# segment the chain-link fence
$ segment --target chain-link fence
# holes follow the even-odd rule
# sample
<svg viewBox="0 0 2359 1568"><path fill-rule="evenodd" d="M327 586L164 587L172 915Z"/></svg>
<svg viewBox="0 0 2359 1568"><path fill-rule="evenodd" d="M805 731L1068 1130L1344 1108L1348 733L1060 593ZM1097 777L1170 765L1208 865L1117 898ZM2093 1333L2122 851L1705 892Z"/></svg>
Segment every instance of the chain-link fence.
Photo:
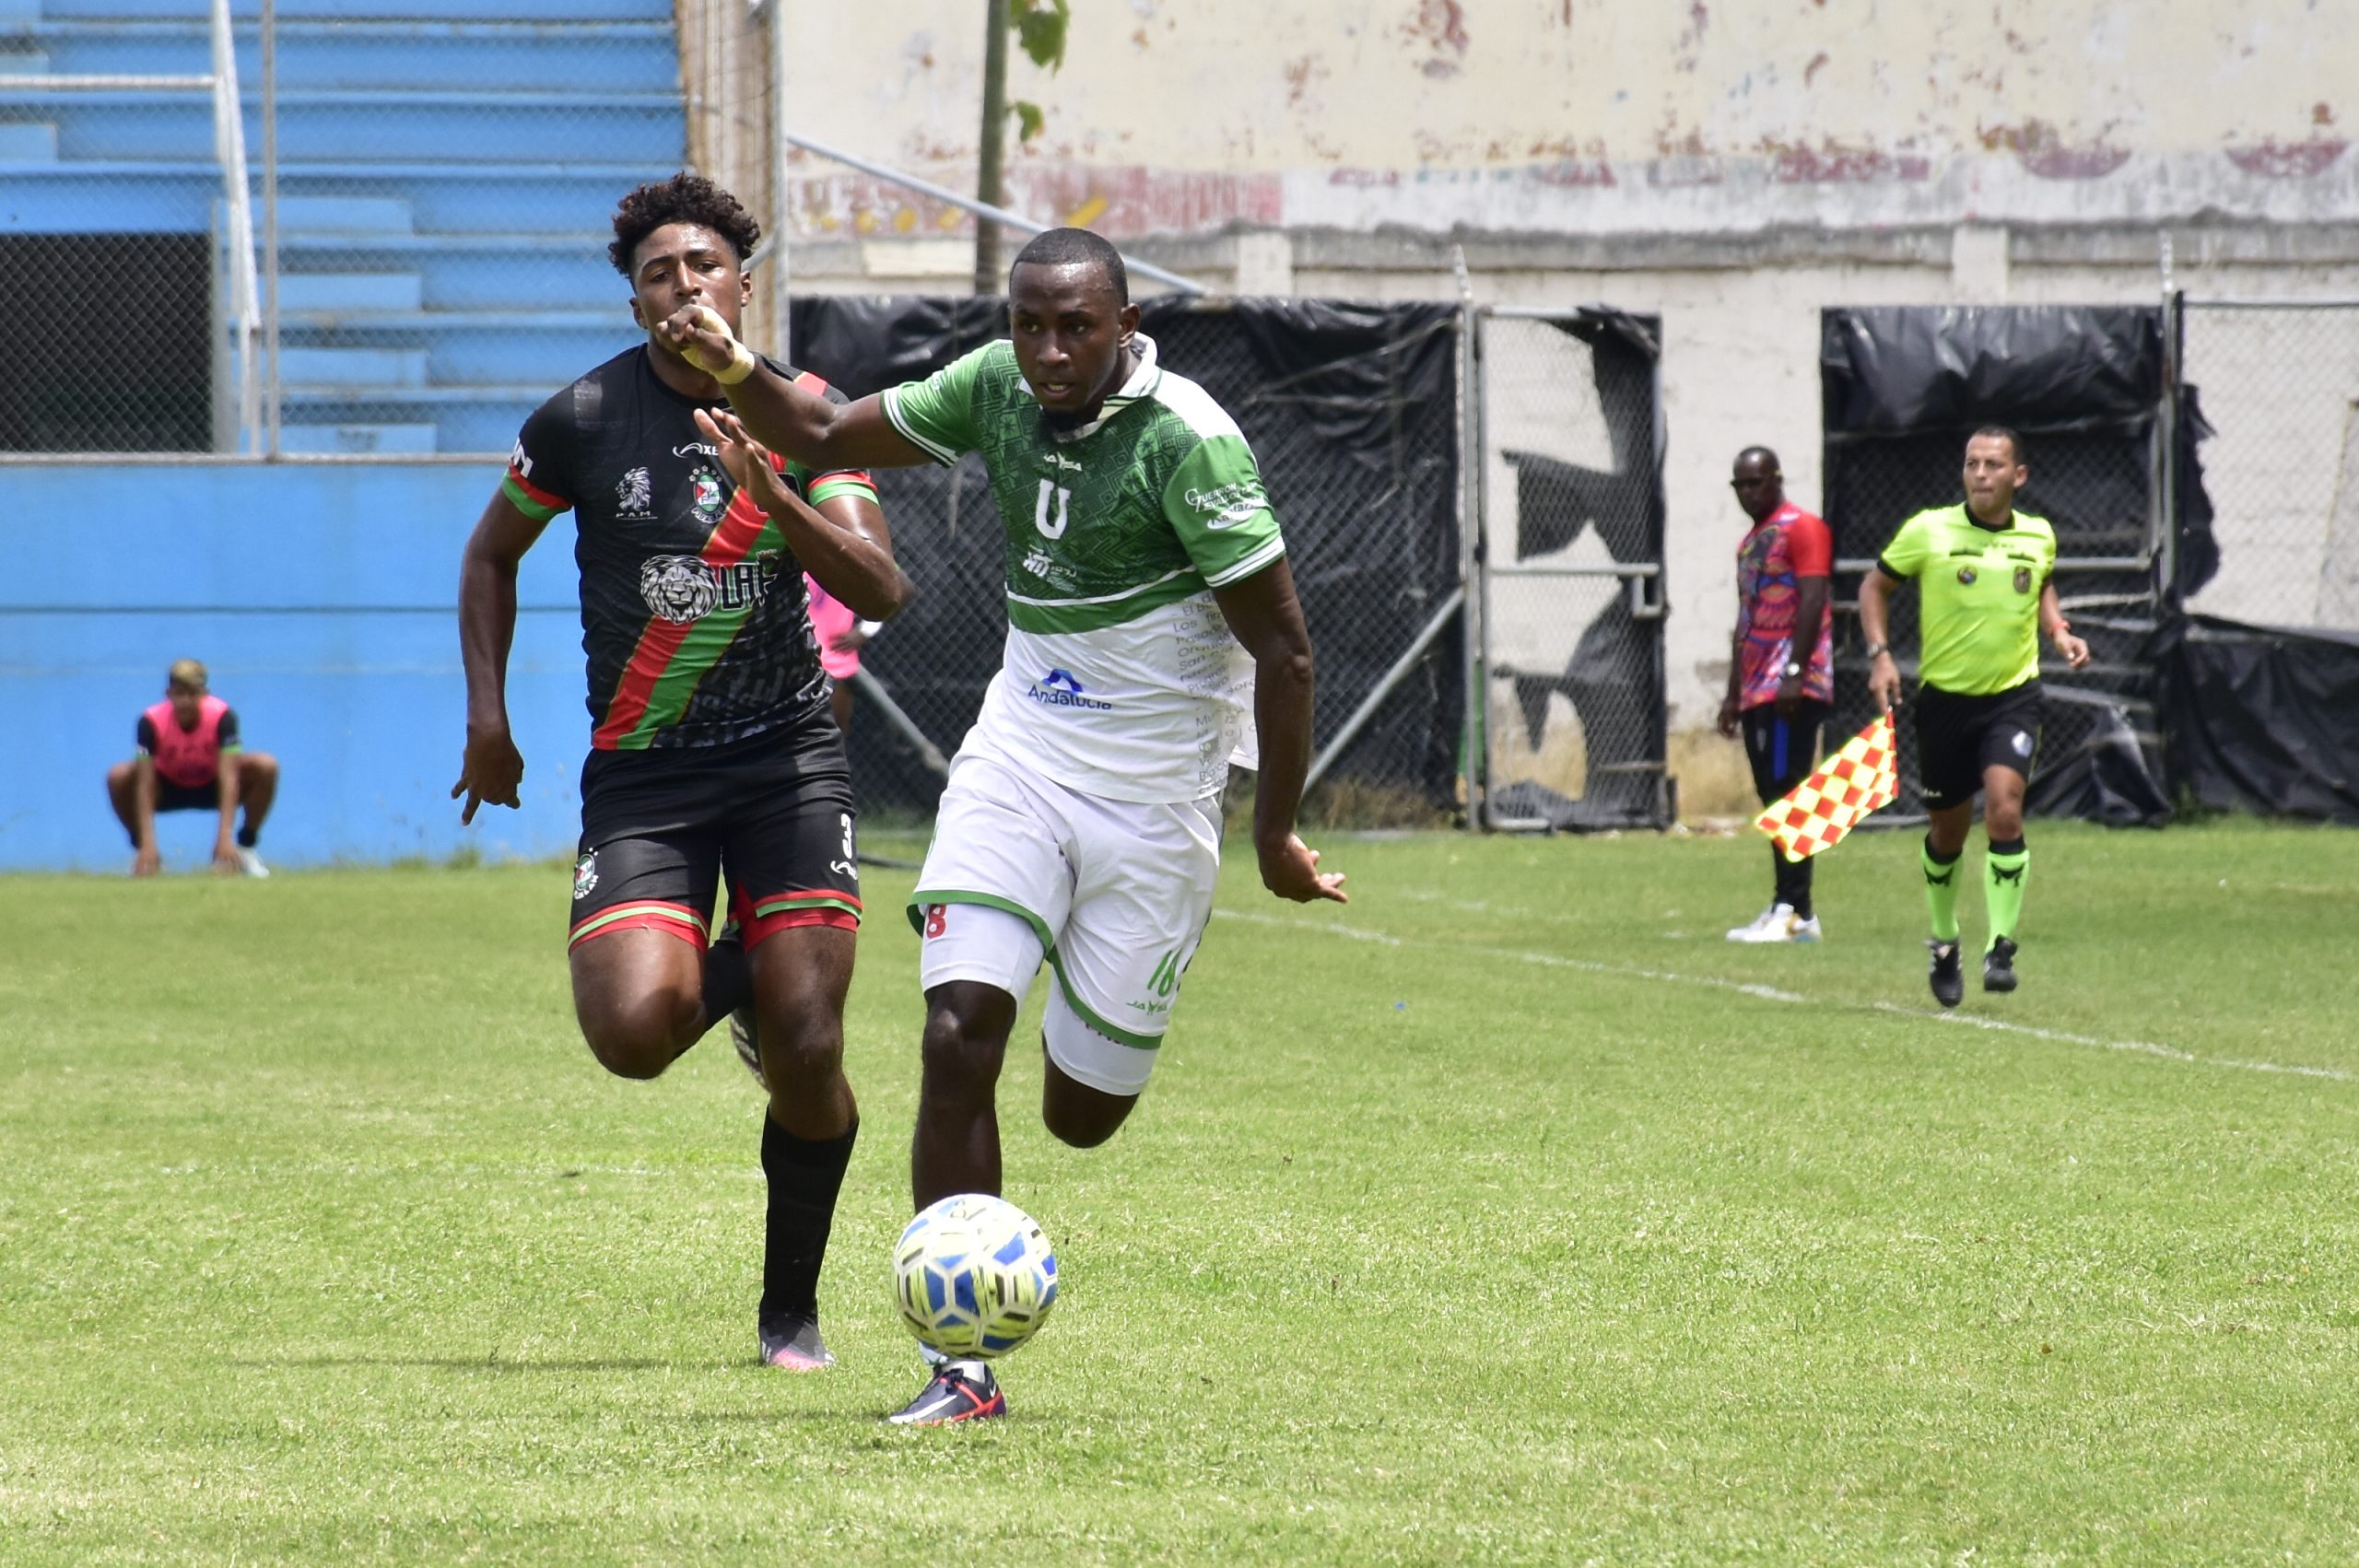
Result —
<svg viewBox="0 0 2359 1568"><path fill-rule="evenodd" d="M1312 815L1358 822L1432 821L1449 807L1455 786L1462 681L1453 613L1459 581L1458 311L1443 305L1340 306L1317 301L1233 301L1215 306L1167 297L1145 304L1143 323L1167 369L1198 381L1238 422L1253 448L1280 522L1319 658ZM1005 532L977 458L951 469L901 469L879 476L898 554L918 591L912 604L868 646L851 744L863 791L878 807L929 810L940 788L939 758L956 750L1001 661ZM1005 332L1003 301L990 298L896 299L808 298L793 302L795 358L856 397L925 373Z"/></svg>
<svg viewBox="0 0 2359 1568"><path fill-rule="evenodd" d="M2262 626L2359 632L2359 300L2186 300L2181 303L2182 375L2206 428L2201 457L2218 569L2189 600L2191 610Z"/></svg>
<svg viewBox="0 0 2359 1568"><path fill-rule="evenodd" d="M39 281L44 306L0 330L10 374L0 398L0 451L286 451L404 454L504 452L526 413L557 387L634 341L622 284L604 255L616 200L633 185L676 171L692 153L679 34L670 0L596 0L555 18L533 0L412 0L369 18L325 0L282 0L266 38L251 0L235 6L188 0L132 22L76 8L13 10L0 27L0 137L10 234L0 247L0 276ZM262 279L256 321L244 309L239 237L250 229ZM260 418L241 417L238 393L252 366ZM226 82L234 61L235 93L217 102L205 84ZM239 157L247 168L246 202L237 202Z"/></svg>
<svg viewBox="0 0 2359 1568"><path fill-rule="evenodd" d="M1484 693L1481 820L1489 826L1555 828L1663 825L1673 813L1665 767L1662 556L1664 506L1658 381L1659 326L1653 320L1599 310L1533 311L1481 310L1475 375L1480 406L1480 675Z"/></svg>
<svg viewBox="0 0 2359 1568"><path fill-rule="evenodd" d="M2091 664L2072 673L2041 642L2045 708L2033 809L2090 810L2096 792L2121 797L2101 807L2131 821L2160 811L2163 766L2153 658L2159 556L2166 532L2162 456L2170 426L2159 310L2070 311L2075 321L2036 322L1994 308L1975 322L1963 312L1827 311L1825 357L1829 370L1824 496L1837 557L1837 692L1831 734L1855 732L1873 716L1856 611L1859 583L1903 521L1917 511L1960 504L1965 442L1976 427L1990 423L2018 429L2029 478L2015 506L2053 524L2059 547L2054 580L2063 610L2092 649ZM1892 597L1889 634L1895 658L1913 689L1917 676L1919 595L1907 589ZM1949 344L1948 364L1924 355L1922 367L1902 368L1889 340L1914 327ZM1900 747L1902 791L1890 821L1922 812L1914 746ZM1975 355L1980 347L2010 352L2011 361L1978 382ZM2107 360L2115 385L2095 393L2084 369L2094 359ZM1881 382L1869 396L1852 394L1853 379ZM2007 335L2046 333L2038 347ZM2083 372L2061 376L2045 358ZM1959 360L1969 368L1945 387Z"/></svg>

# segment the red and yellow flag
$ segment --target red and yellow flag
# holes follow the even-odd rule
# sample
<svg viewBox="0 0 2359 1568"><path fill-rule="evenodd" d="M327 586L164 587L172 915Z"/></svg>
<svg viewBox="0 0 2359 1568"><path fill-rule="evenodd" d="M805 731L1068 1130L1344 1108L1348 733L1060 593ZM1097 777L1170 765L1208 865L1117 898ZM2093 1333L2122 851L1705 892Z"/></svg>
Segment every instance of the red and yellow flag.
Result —
<svg viewBox="0 0 2359 1568"><path fill-rule="evenodd" d="M1789 861L1800 861L1835 845L1871 813L1895 800L1898 785L1893 719L1888 711L1879 716L1788 795L1763 810L1754 825L1776 841Z"/></svg>

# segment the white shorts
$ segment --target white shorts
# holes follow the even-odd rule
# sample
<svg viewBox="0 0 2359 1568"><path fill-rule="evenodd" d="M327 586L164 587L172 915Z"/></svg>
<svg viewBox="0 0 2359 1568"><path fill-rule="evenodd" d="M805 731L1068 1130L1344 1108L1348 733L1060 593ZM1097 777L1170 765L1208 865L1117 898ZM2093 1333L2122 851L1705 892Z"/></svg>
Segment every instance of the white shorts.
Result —
<svg viewBox="0 0 2359 1568"><path fill-rule="evenodd" d="M1070 1077L1108 1094L1136 1094L1147 1082L1185 970L1200 943L1210 912L1218 869L1220 818L1217 799L1171 804L1127 802L1085 794L1008 765L989 753L969 752L955 760L910 912L922 935L921 984L926 989L954 980L982 981L1023 999L1044 956L1059 977L1043 1028L1050 1059Z"/></svg>

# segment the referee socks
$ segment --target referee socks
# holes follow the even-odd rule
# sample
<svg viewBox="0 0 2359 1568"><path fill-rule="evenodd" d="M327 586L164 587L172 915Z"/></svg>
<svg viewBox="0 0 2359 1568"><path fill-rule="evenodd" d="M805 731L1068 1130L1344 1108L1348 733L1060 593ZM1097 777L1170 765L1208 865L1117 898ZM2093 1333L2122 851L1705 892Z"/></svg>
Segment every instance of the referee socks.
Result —
<svg viewBox="0 0 2359 1568"><path fill-rule="evenodd" d="M2027 878L2028 852L2025 841L2019 837L2004 841L1991 840L1988 845L1985 864L1986 901L1989 918L1990 946L2002 938L2013 940L2020 919Z"/></svg>
<svg viewBox="0 0 2359 1568"><path fill-rule="evenodd" d="M1931 919L1931 933L1938 942L1954 942L1959 939L1959 928L1956 918L1957 873L1963 850L1944 860L1936 854L1929 833L1921 847L1921 860Z"/></svg>

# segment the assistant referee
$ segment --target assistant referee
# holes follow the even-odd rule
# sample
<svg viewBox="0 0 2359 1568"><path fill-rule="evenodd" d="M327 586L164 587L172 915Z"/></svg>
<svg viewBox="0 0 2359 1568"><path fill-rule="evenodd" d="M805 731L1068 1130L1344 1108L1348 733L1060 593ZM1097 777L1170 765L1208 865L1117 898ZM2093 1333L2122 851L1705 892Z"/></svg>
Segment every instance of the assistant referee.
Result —
<svg viewBox="0 0 2359 1568"><path fill-rule="evenodd" d="M1986 835L1985 885L1989 933L1982 967L1985 991L2011 992L2018 984L2013 965L2029 860L2023 831L2024 801L2039 733L2038 633L2044 632L2072 670L2088 663L2088 646L2071 632L2050 578L2057 556L2054 531L2047 521L2014 509L2013 497L2028 478L2021 439L2012 429L1993 426L1977 429L1966 444L1964 470L1966 504L1919 512L1903 523L1862 583L1859 611L1871 661L1870 691L1887 712L1899 701L1902 677L1888 647L1888 594L1905 578L1919 580L1920 600L1919 689L1914 719L1922 792L1931 817L1921 856L1931 923L1930 988L1942 1007L1955 1007L1962 999L1955 879L1978 790L1983 794Z"/></svg>

